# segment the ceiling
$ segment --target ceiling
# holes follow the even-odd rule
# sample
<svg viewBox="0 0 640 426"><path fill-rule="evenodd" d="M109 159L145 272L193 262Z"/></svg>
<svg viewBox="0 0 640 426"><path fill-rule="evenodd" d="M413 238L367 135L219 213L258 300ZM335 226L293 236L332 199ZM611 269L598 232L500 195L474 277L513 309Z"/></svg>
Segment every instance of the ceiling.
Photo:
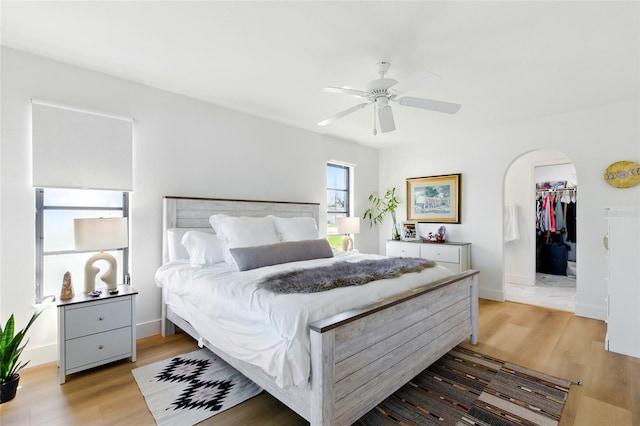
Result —
<svg viewBox="0 0 640 426"><path fill-rule="evenodd" d="M185 95L289 125L379 148L405 143L428 143L431 138L452 133L467 132L639 97L640 2L534 1L530 2L446 1L267 2L221 1L114 2L1 1L1 41L3 45ZM378 77L375 64L382 59L393 63L387 76L401 81L425 69L443 78L406 95L460 103L463 109L452 115L393 105L397 131L373 136L373 111L370 105L323 128L315 123L362 101L353 97L321 92L324 85L364 89L367 82Z"/></svg>

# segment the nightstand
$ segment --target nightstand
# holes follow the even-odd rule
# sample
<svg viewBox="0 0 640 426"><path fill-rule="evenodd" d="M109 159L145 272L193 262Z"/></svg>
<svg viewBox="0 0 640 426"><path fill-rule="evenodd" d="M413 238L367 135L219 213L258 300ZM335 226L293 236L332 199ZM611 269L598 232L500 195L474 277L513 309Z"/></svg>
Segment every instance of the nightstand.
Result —
<svg viewBox="0 0 640 426"><path fill-rule="evenodd" d="M138 292L128 285L119 285L117 295L110 295L106 289L102 289L102 294L97 297L90 297L86 294L77 294L72 300L58 301L59 364L60 384L64 384L66 375L74 373L125 358L131 357L131 362L136 362L136 344L135 299Z"/></svg>

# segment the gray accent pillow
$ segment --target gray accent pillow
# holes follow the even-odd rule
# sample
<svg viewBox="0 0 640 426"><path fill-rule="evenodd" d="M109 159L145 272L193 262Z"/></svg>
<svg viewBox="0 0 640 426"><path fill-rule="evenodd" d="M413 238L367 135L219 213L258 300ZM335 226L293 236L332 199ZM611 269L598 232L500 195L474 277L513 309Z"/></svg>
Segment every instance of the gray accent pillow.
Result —
<svg viewBox="0 0 640 426"><path fill-rule="evenodd" d="M333 252L327 239L314 239L316 240L293 241L259 246L230 248L231 255L240 271L244 271L272 265L298 261L333 257Z"/></svg>

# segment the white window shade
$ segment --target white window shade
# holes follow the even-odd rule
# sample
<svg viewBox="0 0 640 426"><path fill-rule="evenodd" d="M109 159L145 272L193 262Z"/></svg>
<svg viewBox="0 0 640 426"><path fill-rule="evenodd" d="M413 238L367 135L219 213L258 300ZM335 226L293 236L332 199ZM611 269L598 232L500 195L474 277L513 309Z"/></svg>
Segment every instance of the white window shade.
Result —
<svg viewBox="0 0 640 426"><path fill-rule="evenodd" d="M33 187L100 189L133 191L132 150L132 120L39 103L32 101Z"/></svg>

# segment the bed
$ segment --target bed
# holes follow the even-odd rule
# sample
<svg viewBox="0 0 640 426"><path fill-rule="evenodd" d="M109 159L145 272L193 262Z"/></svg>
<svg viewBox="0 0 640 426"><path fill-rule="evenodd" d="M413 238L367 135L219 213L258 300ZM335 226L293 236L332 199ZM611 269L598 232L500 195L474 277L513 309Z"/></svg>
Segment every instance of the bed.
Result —
<svg viewBox="0 0 640 426"><path fill-rule="evenodd" d="M456 275L441 276L436 269L411 275L414 281L407 289L360 306L310 320L304 327L304 340L308 340L308 378L304 385L284 382L265 370L260 362L238 356L224 344L226 324L209 326L199 320L201 315L171 292L169 284L162 287L162 331L164 336L173 334L177 326L282 402L314 425L350 425L455 346L467 339L474 345L478 338L478 320L477 271L470 270ZM319 204L303 203L176 197L163 197L163 267L166 272L171 266L169 230L199 230L211 232L210 216L249 217L311 218L318 224ZM375 288L382 283L375 282L361 287ZM276 265L259 269L280 268ZM415 282L417 277L426 281ZM177 265L186 271L187 266Z"/></svg>

